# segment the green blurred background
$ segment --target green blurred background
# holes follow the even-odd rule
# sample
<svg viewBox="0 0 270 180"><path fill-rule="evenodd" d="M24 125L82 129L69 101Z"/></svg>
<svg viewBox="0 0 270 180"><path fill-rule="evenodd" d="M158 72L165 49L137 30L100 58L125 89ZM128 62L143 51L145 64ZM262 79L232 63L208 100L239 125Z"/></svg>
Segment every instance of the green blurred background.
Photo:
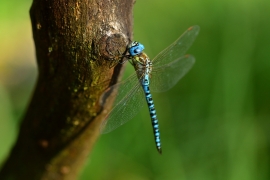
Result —
<svg viewBox="0 0 270 180"><path fill-rule="evenodd" d="M184 0L137 0L134 10L134 39L144 43L148 56L153 57L175 40L189 27L198 24L201 28L200 34L188 52L196 57L196 64L186 76L170 91L154 95L155 102L160 124L163 154L159 155L156 151L149 116L146 108L128 123L109 134L101 136L88 160L80 178L82 180L92 179L103 180L124 180L128 179L137 180L159 179L176 180L247 180L270 179L269 129L270 111L270 0L248 0L244 1L236 0ZM2 163L16 138L20 118L26 107L34 87L37 73L29 14L30 0L19 1L11 0L0 0L0 7L0 159ZM130 73L134 70L129 66L126 73Z"/></svg>

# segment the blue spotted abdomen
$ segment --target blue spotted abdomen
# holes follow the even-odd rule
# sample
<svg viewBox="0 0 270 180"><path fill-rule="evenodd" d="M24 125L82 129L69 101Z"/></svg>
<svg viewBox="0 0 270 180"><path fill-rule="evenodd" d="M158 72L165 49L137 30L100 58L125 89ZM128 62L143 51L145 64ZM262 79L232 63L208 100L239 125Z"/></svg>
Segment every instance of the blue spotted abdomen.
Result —
<svg viewBox="0 0 270 180"><path fill-rule="evenodd" d="M161 143L160 137L159 126L158 121L154 104L151 93L149 87L149 85L142 85L145 95L147 103L149 110L150 115L153 129L155 141L157 149L161 155L162 152L161 145Z"/></svg>

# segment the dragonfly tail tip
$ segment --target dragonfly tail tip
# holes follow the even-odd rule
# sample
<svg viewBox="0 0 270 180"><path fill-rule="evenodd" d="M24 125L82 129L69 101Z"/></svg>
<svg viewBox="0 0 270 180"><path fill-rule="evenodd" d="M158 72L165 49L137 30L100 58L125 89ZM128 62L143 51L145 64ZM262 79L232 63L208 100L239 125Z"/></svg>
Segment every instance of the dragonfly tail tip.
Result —
<svg viewBox="0 0 270 180"><path fill-rule="evenodd" d="M157 150L158 150L159 154L162 154L162 150L160 146Z"/></svg>

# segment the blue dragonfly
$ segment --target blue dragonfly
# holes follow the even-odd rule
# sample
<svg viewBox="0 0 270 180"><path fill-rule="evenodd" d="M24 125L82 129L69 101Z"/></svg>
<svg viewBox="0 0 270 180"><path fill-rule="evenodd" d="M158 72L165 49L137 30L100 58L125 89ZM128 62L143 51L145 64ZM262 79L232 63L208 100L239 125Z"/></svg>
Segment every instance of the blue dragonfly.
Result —
<svg viewBox="0 0 270 180"><path fill-rule="evenodd" d="M163 92L168 90L174 86L191 68L195 62L195 58L190 55L184 55L193 43L199 32L199 26L192 26L172 44L161 52L152 60L143 52L145 46L135 41L128 46L129 55L127 55L129 61L133 66L136 72L123 81L110 87L105 93L116 90L115 102L112 110L108 113L107 118L102 124L101 129L102 133L108 133L132 119L143 107L146 103L143 101L146 99L152 123L156 147L159 153L162 154L160 135L158 121L154 104L150 90L154 92Z"/></svg>

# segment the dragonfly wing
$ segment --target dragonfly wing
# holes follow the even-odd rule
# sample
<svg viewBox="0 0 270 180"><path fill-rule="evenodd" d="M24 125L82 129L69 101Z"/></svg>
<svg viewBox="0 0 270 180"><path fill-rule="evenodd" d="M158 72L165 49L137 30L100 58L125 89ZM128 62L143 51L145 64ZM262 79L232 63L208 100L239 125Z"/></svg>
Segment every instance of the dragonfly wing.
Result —
<svg viewBox="0 0 270 180"><path fill-rule="evenodd" d="M195 62L195 58L191 55L185 55L168 64L161 67L153 67L152 76L151 80L150 81L150 89L154 92L163 92L168 90L174 86L192 67Z"/></svg>
<svg viewBox="0 0 270 180"><path fill-rule="evenodd" d="M130 77L123 82L115 85L109 88L109 90L111 90L118 89L113 107L109 114L107 116L106 121L105 119L101 126L101 130L102 134L108 133L112 131L120 126L124 124L131 119L139 112L146 102L144 102L144 94L136 74L134 74L134 75Z"/></svg>
<svg viewBox="0 0 270 180"><path fill-rule="evenodd" d="M196 38L198 34L200 29L199 26L193 26L187 29L177 40L161 52L152 60L153 66L159 67L167 64L184 55L186 52L190 47Z"/></svg>

